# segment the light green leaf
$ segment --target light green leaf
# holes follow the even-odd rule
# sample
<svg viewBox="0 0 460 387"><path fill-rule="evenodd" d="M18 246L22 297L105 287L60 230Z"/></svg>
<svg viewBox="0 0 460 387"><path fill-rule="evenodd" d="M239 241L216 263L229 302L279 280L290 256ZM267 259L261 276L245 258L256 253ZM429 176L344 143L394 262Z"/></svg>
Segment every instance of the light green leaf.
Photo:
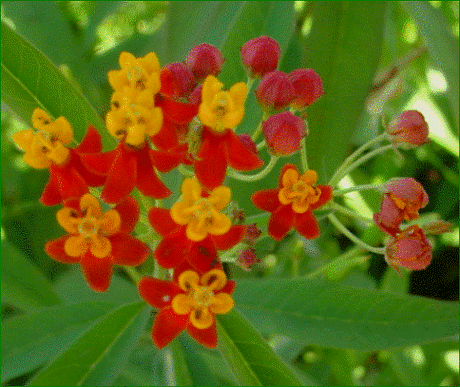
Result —
<svg viewBox="0 0 460 387"><path fill-rule="evenodd" d="M10 318L2 322L1 331L1 377L2 383L10 379L24 374L37 368L73 343L81 333L85 330L98 318L113 308L113 303L91 301L86 303L48 307L35 312Z"/></svg>
<svg viewBox="0 0 460 387"><path fill-rule="evenodd" d="M93 125L98 129L106 145L115 144L114 140L105 129L104 123L86 99L39 50L5 24L2 21L1 34L2 32L1 47L2 52L1 61L1 82L2 100L26 122L30 124L33 110L38 107L47 111L54 117L65 116L74 129L75 138L80 141L89 125Z"/></svg>
<svg viewBox="0 0 460 387"><path fill-rule="evenodd" d="M247 320L243 317L235 310L223 315L218 315L219 349L226 359L233 371L239 384L244 385L302 385L293 372L273 351Z"/></svg>
<svg viewBox="0 0 460 387"><path fill-rule="evenodd" d="M145 326L149 314L145 303L141 301L120 307L105 316L68 349L56 358L33 378L29 385L46 385L50 386L59 385L108 385L116 378L130 354Z"/></svg>
<svg viewBox="0 0 460 387"><path fill-rule="evenodd" d="M60 304L62 300L52 287L49 281L35 265L29 260L23 256L21 252L11 245L6 239L2 239L1 246L1 256L2 258L1 271L2 282L1 280L2 303L8 303L23 310L28 311L36 309L45 306Z"/></svg>
<svg viewBox="0 0 460 387"><path fill-rule="evenodd" d="M407 295L402 295L345 286L341 284L318 280L298 278L292 279L274 279L258 281L239 281L234 296L236 305L261 332L268 333L281 333L294 339L312 344L342 348L366 350L387 349L441 340L458 334L458 303L440 301Z"/></svg>

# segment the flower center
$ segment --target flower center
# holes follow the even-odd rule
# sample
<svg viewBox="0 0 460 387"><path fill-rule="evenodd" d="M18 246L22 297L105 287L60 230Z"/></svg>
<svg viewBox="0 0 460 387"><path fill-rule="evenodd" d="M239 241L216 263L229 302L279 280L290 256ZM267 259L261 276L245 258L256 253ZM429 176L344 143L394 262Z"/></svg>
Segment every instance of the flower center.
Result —
<svg viewBox="0 0 460 387"><path fill-rule="evenodd" d="M97 219L93 217L86 217L81 220L81 221L78 226L78 230L81 236L82 235L89 242L94 241L97 237L100 229L98 223L99 223Z"/></svg>
<svg viewBox="0 0 460 387"><path fill-rule="evenodd" d="M146 86L147 78L142 70L139 66L134 66L136 67L131 68L127 74L127 77L130 84L133 84L136 89L142 90L146 89Z"/></svg>
<svg viewBox="0 0 460 387"><path fill-rule="evenodd" d="M199 200L194 203L194 205L189 208L189 211L193 211L192 217L197 224L197 227L209 226L212 225L214 217L214 207L212 203L210 203L208 199L204 198L200 198Z"/></svg>
<svg viewBox="0 0 460 387"><path fill-rule="evenodd" d="M298 175L292 176L292 172L288 172L291 176L287 177L283 187L279 192L278 196L281 203L286 205L288 204L292 204L292 209L297 213L302 213L306 212L311 204L316 203L319 199L322 191L317 187L313 187L312 184L316 180L310 171L308 171L303 175L298 178Z"/></svg>
<svg viewBox="0 0 460 387"><path fill-rule="evenodd" d="M198 305L196 309L202 309L208 307L212 302L212 300L214 296L214 292L208 289L208 287L197 287L190 295L190 297L196 301Z"/></svg>

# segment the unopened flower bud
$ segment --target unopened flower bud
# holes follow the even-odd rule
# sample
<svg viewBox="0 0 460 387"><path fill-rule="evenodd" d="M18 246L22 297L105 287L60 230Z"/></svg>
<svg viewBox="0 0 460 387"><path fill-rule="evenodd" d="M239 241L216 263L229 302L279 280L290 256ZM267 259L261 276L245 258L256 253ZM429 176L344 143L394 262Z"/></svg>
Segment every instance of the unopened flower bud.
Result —
<svg viewBox="0 0 460 387"><path fill-rule="evenodd" d="M174 90L172 94L172 98L176 99L188 97L194 88L195 84L195 78L191 70L181 62L176 62L165 65L165 67L171 72L174 84Z"/></svg>
<svg viewBox="0 0 460 387"><path fill-rule="evenodd" d="M432 248L427 239L422 229L418 225L414 225L407 228L397 235L387 244L386 249L385 259L390 266L402 266L414 270L421 270L426 268L430 264L432 257Z"/></svg>
<svg viewBox="0 0 460 387"><path fill-rule="evenodd" d="M225 60L219 50L211 44L203 43L194 47L188 54L185 59L185 63L191 70L197 80L198 81L202 81L209 75L213 75L217 77Z"/></svg>
<svg viewBox="0 0 460 387"><path fill-rule="evenodd" d="M280 56L280 46L275 40L267 36L262 36L248 41L240 50L243 65L250 77L256 78L260 78L269 72L276 70Z"/></svg>
<svg viewBox="0 0 460 387"><path fill-rule="evenodd" d="M239 134L237 136L242 143L250 150L254 153L257 154L257 149L256 145L252 139L248 134Z"/></svg>
<svg viewBox="0 0 460 387"><path fill-rule="evenodd" d="M189 99L189 103L194 104L192 105L197 105L201 104L202 100L202 92L203 84L198 84L191 93Z"/></svg>
<svg viewBox="0 0 460 387"><path fill-rule="evenodd" d="M288 111L287 111L273 115L263 123L263 134L268 148L275 156L288 156L299 150L301 146L301 141L305 134L305 124L303 120Z"/></svg>
<svg viewBox="0 0 460 387"><path fill-rule="evenodd" d="M263 76L256 91L256 97L262 108L263 109L270 112L282 110L290 104L295 97L295 92L294 87L286 74L279 71L272 71Z"/></svg>
<svg viewBox="0 0 460 387"><path fill-rule="evenodd" d="M250 249L242 250L236 262L241 268L247 271L250 271L253 265L256 263L260 262L260 260L255 253L255 249Z"/></svg>
<svg viewBox="0 0 460 387"><path fill-rule="evenodd" d="M243 240L247 243L251 245L255 243L262 233L262 231L258 228L256 223L252 223L252 224L247 225L245 233Z"/></svg>
<svg viewBox="0 0 460 387"><path fill-rule="evenodd" d="M404 112L391 121L386 129L391 139L395 143L402 143L411 146L418 146L428 142L428 126L422 114L415 110L409 110Z"/></svg>
<svg viewBox="0 0 460 387"><path fill-rule="evenodd" d="M297 69L288 74L288 77L294 87L296 96L291 105L296 108L303 108L312 104L324 94L322 79L314 70L306 68L307 69Z"/></svg>

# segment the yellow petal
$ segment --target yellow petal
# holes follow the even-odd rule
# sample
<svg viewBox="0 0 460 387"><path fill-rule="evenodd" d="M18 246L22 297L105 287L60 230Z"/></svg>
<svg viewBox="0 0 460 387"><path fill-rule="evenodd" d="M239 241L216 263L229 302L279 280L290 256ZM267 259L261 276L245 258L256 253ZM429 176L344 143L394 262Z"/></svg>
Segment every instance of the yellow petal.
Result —
<svg viewBox="0 0 460 387"><path fill-rule="evenodd" d="M87 242L83 236L77 235L79 236L70 236L66 241L64 245L64 249L66 253L67 254L72 257L77 257L81 256L85 254L89 246L88 242Z"/></svg>
<svg viewBox="0 0 460 387"><path fill-rule="evenodd" d="M219 269L214 269L209 271L203 275L202 276L200 281L201 285L206 286L209 290L214 291L218 291L220 290L226 285L227 279L226 275L224 271Z"/></svg>
<svg viewBox="0 0 460 387"><path fill-rule="evenodd" d="M115 209L111 209L103 214L102 218L98 221L101 231L103 232L107 235L111 235L116 233L119 231L121 224L121 218L119 214Z"/></svg>
<svg viewBox="0 0 460 387"><path fill-rule="evenodd" d="M77 212L73 209L68 207L64 207L57 212L56 215L57 220L60 226L64 228L68 233L74 234L78 234L78 226L81 220Z"/></svg>
<svg viewBox="0 0 460 387"><path fill-rule="evenodd" d="M134 55L128 52L122 52L119 57L119 64L121 68L129 68L135 65L136 63L136 59Z"/></svg>
<svg viewBox="0 0 460 387"><path fill-rule="evenodd" d="M105 237L96 237L92 242L90 246L91 253L98 258L103 258L110 254L111 250L111 243L109 239Z"/></svg>
<svg viewBox="0 0 460 387"><path fill-rule="evenodd" d="M202 93L202 103L206 104L207 105L212 105L213 100L216 93L220 91L224 85L220 82L219 82L217 78L211 75L208 75L203 84Z"/></svg>
<svg viewBox="0 0 460 387"><path fill-rule="evenodd" d="M301 178L306 184L311 185L315 184L317 180L317 172L314 170L307 170L302 176Z"/></svg>
<svg viewBox="0 0 460 387"><path fill-rule="evenodd" d="M186 178L183 183L182 185L182 189L183 201L192 204L199 200L202 196L202 191L201 186L197 180L193 178Z"/></svg>
<svg viewBox="0 0 460 387"><path fill-rule="evenodd" d="M296 200L292 202L292 210L297 213L304 213L308 210L310 206L310 201L307 199L303 199L305 200Z"/></svg>
<svg viewBox="0 0 460 387"><path fill-rule="evenodd" d="M97 219L101 218L102 214L102 212L100 204L97 198L90 194L86 194L81 197L80 202L80 208L82 212L86 214L87 217L93 217Z"/></svg>
<svg viewBox="0 0 460 387"><path fill-rule="evenodd" d="M33 168L38 169L45 169L50 167L52 162L51 161L48 157L46 157L44 153L38 152L29 152L25 154L24 153L23 159L27 164Z"/></svg>
<svg viewBox="0 0 460 387"><path fill-rule="evenodd" d="M138 146L144 143L145 139L145 125L140 125L136 124L128 127L127 130L126 143L130 145L137 146Z"/></svg>
<svg viewBox="0 0 460 387"><path fill-rule="evenodd" d="M112 110L107 113L106 118L106 123L107 129L112 136L116 138L122 138L126 134L126 130L125 125L123 121L124 120L121 116L125 114L121 110Z"/></svg>
<svg viewBox="0 0 460 387"><path fill-rule="evenodd" d="M49 127L47 131L51 134L50 135L56 138L64 144L67 145L71 143L73 139L73 130L70 124L66 118L61 116L56 119Z"/></svg>
<svg viewBox="0 0 460 387"><path fill-rule="evenodd" d="M189 208L189 205L183 201L181 201L176 203L171 207L170 214L173 220L178 224L183 225L188 224L191 215L189 212L185 212L186 209Z"/></svg>
<svg viewBox="0 0 460 387"><path fill-rule="evenodd" d="M292 202L292 198L289 197L290 188L283 188L279 190L278 194L278 198L281 204L285 204L283 205L289 204Z"/></svg>
<svg viewBox="0 0 460 387"><path fill-rule="evenodd" d="M232 310L234 306L234 302L231 296L224 292L222 292L217 294L213 297L212 302L210 306L210 311L213 313L222 314L227 313L231 310Z"/></svg>
<svg viewBox="0 0 460 387"><path fill-rule="evenodd" d="M187 270L180 274L178 280L178 284L181 289L187 292L191 291L190 290L198 288L199 279L199 275L194 271L190 270Z"/></svg>
<svg viewBox="0 0 460 387"><path fill-rule="evenodd" d="M53 147L46 155L46 156L54 162L59 165L65 164L67 161L70 153L69 149L65 147L62 143L58 142L56 143L55 143Z"/></svg>
<svg viewBox="0 0 460 387"><path fill-rule="evenodd" d="M46 128L51 122L51 118L48 113L47 113L43 110L39 108L37 108L33 111L32 118L32 123L34 127L40 130L42 130Z"/></svg>
<svg viewBox="0 0 460 387"><path fill-rule="evenodd" d="M209 234L216 235L222 235L228 232L231 227L231 222L230 218L223 214L217 212L217 211L213 214L212 223L207 226L207 230Z"/></svg>
<svg viewBox="0 0 460 387"><path fill-rule="evenodd" d="M214 188L211 192L210 196L208 197L208 201L213 204L217 211L219 211L226 207L229 203L231 198L231 189L227 187L223 186L219 186L219 187Z"/></svg>
<svg viewBox="0 0 460 387"><path fill-rule="evenodd" d="M216 115L211 108L210 105L202 103L199 107L198 116L201 122L206 126L213 128L217 125L217 117Z"/></svg>
<svg viewBox="0 0 460 387"><path fill-rule="evenodd" d="M135 103L137 106L141 105L148 109L153 108L154 104L154 100L152 91L148 89L146 89L139 93L139 94L135 99Z"/></svg>
<svg viewBox="0 0 460 387"><path fill-rule="evenodd" d="M153 95L157 94L160 91L161 87L161 83L159 73L153 73L153 74L149 76L147 83L147 88L150 92Z"/></svg>
<svg viewBox="0 0 460 387"><path fill-rule="evenodd" d="M242 120L244 116L244 108L240 109L234 110L226 114L222 120L221 124L223 128L235 128Z"/></svg>
<svg viewBox="0 0 460 387"><path fill-rule="evenodd" d="M214 316L211 312L210 314L209 308L205 308L201 309L197 309L192 311L190 315L190 321L192 325L199 329L206 329L210 327L213 323L214 321Z"/></svg>
<svg viewBox="0 0 460 387"><path fill-rule="evenodd" d="M23 130L12 134L12 138L16 145L26 152L30 149L35 133L32 129L28 129L30 130Z"/></svg>
<svg viewBox="0 0 460 387"><path fill-rule="evenodd" d="M151 52L142 58L138 59L140 60L142 64L146 69L149 74L160 71L160 64L158 58L154 52Z"/></svg>
<svg viewBox="0 0 460 387"><path fill-rule="evenodd" d="M127 81L126 72L122 70L113 70L108 72L108 79L109 83L114 90L116 90L120 91L127 85Z"/></svg>
<svg viewBox="0 0 460 387"><path fill-rule="evenodd" d="M173 299L171 305L173 310L176 314L183 315L190 313L193 307L197 306L196 301L189 297L185 294L177 294Z"/></svg>
<svg viewBox="0 0 460 387"><path fill-rule="evenodd" d="M147 125L146 132L147 135L150 136L156 135L161 129L163 125L163 114L161 109L159 108L154 108L151 112L151 118L149 124Z"/></svg>
<svg viewBox="0 0 460 387"><path fill-rule="evenodd" d="M288 168L284 173L282 179L282 183L283 187L288 187L298 182L299 178L299 174L298 173L295 169L291 168Z"/></svg>
<svg viewBox="0 0 460 387"><path fill-rule="evenodd" d="M208 235L208 231L204 226L204 224L201 224L197 222L191 222L187 225L186 232L187 238L193 241L197 242L203 240Z"/></svg>
<svg viewBox="0 0 460 387"><path fill-rule="evenodd" d="M247 87L245 83L241 82L232 86L229 91L231 97L235 104L235 108L238 108L245 105L244 104L247 96Z"/></svg>

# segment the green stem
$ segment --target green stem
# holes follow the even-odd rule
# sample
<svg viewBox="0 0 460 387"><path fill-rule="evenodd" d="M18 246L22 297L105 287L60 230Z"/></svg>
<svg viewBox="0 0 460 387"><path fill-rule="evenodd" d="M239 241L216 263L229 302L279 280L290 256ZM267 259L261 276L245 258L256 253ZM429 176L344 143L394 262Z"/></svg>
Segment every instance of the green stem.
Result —
<svg viewBox="0 0 460 387"><path fill-rule="evenodd" d="M133 281L137 284L140 280L142 277L143 276L139 273L137 271L134 267L126 266L124 266L124 268L126 272Z"/></svg>
<svg viewBox="0 0 460 387"><path fill-rule="evenodd" d="M263 122L263 117L260 121L253 134L251 137L254 142L255 142L261 133L262 132Z"/></svg>
<svg viewBox="0 0 460 387"><path fill-rule="evenodd" d="M375 189L379 189L383 186L380 184L367 184L365 185L360 185L340 190L334 190L333 192L333 197L342 196L348 193L357 191Z"/></svg>
<svg viewBox="0 0 460 387"><path fill-rule="evenodd" d="M270 172L276 164L276 163L279 158L280 157L274 156L272 155L269 162L268 163L262 171L254 175L245 175L235 171L231 169L228 171L227 175L235 179L242 181L256 181L261 179L270 173Z"/></svg>
<svg viewBox="0 0 460 387"><path fill-rule="evenodd" d="M178 168L179 172L185 176L194 176L194 172L190 170L186 167L183 165L179 165Z"/></svg>
<svg viewBox="0 0 460 387"><path fill-rule="evenodd" d="M329 185L334 186L340 181L340 177L344 175L343 171L361 154L367 149L372 146L378 143L386 138L386 133L384 133L364 144L351 154L337 170L330 180Z"/></svg>
<svg viewBox="0 0 460 387"><path fill-rule="evenodd" d="M266 144L265 140L262 140L256 147L257 151L259 151L266 146Z"/></svg>
<svg viewBox="0 0 460 387"><path fill-rule="evenodd" d="M337 218L334 214L330 214L328 217L331 222L335 227L356 244L366 250L374 253L384 255L385 253L385 248L378 248L371 246L364 242L348 230Z"/></svg>
<svg viewBox="0 0 460 387"><path fill-rule="evenodd" d="M249 94L250 91L256 79L257 78L254 78L248 77L248 80L246 84L247 88L247 93Z"/></svg>
<svg viewBox="0 0 460 387"><path fill-rule="evenodd" d="M304 173L305 172L309 169L308 165L307 156L306 142L306 138L305 137L302 139L301 146L301 162Z"/></svg>
<svg viewBox="0 0 460 387"><path fill-rule="evenodd" d="M358 214L339 204L335 202L331 202L327 205L332 209L335 210L349 217L351 217L369 224L374 224L374 223L373 219L368 218Z"/></svg>

